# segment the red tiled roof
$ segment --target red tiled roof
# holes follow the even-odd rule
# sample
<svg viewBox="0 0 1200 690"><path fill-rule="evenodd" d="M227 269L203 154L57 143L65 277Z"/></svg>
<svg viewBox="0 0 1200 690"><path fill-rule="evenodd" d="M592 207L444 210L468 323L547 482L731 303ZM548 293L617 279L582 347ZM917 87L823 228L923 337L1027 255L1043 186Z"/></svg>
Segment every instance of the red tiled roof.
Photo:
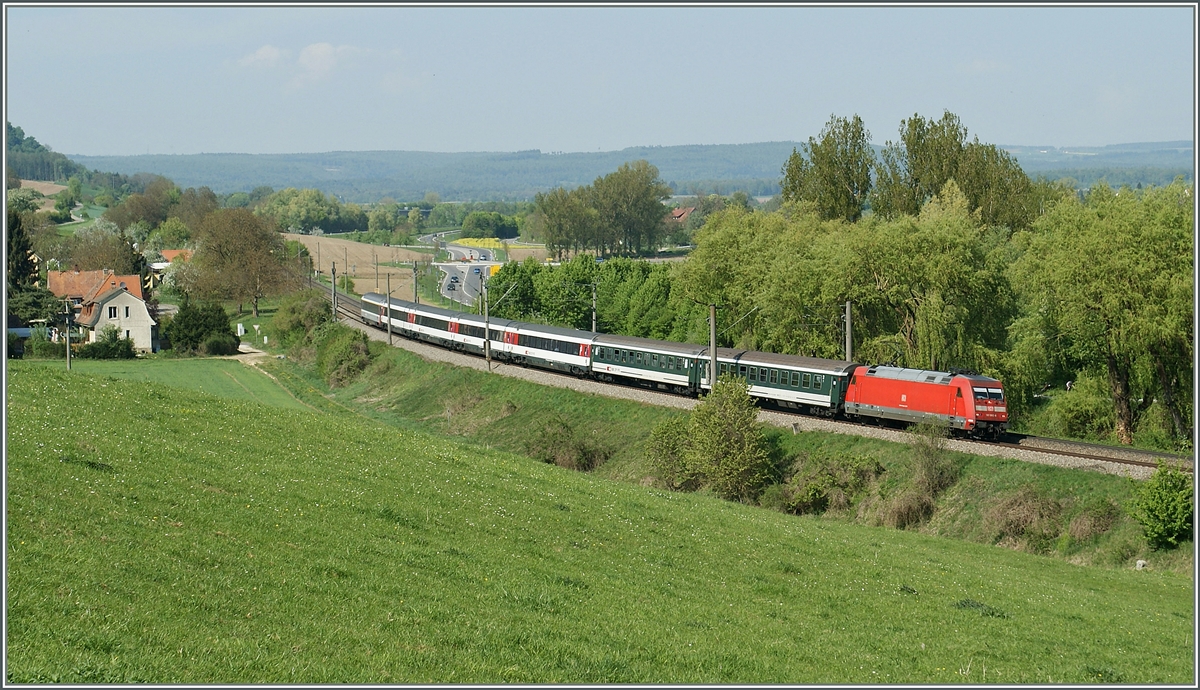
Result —
<svg viewBox="0 0 1200 690"><path fill-rule="evenodd" d="M141 278L137 275L116 275L109 273L104 280L96 285L91 293L87 294L84 299L84 302L94 301L100 295L114 289L124 288L139 299L144 301L141 284Z"/></svg>
<svg viewBox="0 0 1200 690"><path fill-rule="evenodd" d="M167 262L173 262L176 257L182 257L183 262L189 261L193 253L191 249L176 249L172 250L165 250L159 251Z"/></svg>
<svg viewBox="0 0 1200 690"><path fill-rule="evenodd" d="M99 286L110 273L101 270L93 271L47 271L47 289L58 297L84 298L90 294Z"/></svg>
<svg viewBox="0 0 1200 690"><path fill-rule="evenodd" d="M683 222L695 209L695 207L687 207L681 208L673 209L671 213L672 220Z"/></svg>

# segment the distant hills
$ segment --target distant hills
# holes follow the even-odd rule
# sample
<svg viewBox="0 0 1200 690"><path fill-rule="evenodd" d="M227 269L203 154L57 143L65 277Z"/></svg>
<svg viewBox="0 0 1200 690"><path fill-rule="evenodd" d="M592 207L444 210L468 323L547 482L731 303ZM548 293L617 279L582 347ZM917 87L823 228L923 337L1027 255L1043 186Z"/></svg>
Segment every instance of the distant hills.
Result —
<svg viewBox="0 0 1200 690"><path fill-rule="evenodd" d="M92 170L122 174L151 173L165 176L184 188L206 186L220 194L251 190L257 186L315 188L337 196L345 202L374 202L387 196L399 200L416 200L433 191L444 200L518 200L561 186L569 188L590 183L629 161L644 159L659 168L661 178L679 194L744 191L756 197L778 193L782 166L798 142L786 141L749 144L634 147L612 152L554 154L539 151L450 153L398 151L336 152L300 154L216 154L97 156L67 155L71 160ZM1110 185L1167 184L1178 174L1192 180L1194 144L1188 141L1122 144L1099 147L1001 146L1015 156L1030 177L1071 178L1085 188L1104 178Z"/></svg>

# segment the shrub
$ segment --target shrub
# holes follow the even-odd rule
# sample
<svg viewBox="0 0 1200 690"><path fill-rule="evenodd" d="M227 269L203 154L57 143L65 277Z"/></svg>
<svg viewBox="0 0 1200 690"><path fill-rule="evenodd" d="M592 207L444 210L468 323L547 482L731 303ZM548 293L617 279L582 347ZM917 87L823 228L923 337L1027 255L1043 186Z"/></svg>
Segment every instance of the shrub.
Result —
<svg viewBox="0 0 1200 690"><path fill-rule="evenodd" d="M316 347L316 364L318 372L332 388L348 384L370 364L371 355L366 334L343 325L330 322L311 335Z"/></svg>
<svg viewBox="0 0 1200 690"><path fill-rule="evenodd" d="M727 376L718 380L712 392L703 398L685 422L669 421L655 429L647 446L647 456L660 475L659 479L672 488L688 490L707 487L728 500L752 501L775 474L766 438L757 419L758 410L749 396L746 381Z"/></svg>
<svg viewBox="0 0 1200 690"><path fill-rule="evenodd" d="M1176 467L1164 463L1159 466L1154 475L1141 486L1129 507L1131 516L1142 525L1148 544L1155 549L1175 548L1180 542L1193 539L1193 485L1191 477Z"/></svg>
<svg viewBox="0 0 1200 690"><path fill-rule="evenodd" d="M883 473L884 469L875 458L864 456L815 454L799 459L794 466L796 471L782 486L784 510L797 514L820 513L829 509L842 510L848 508L869 483Z"/></svg>
<svg viewBox="0 0 1200 690"><path fill-rule="evenodd" d="M98 335L96 341L84 344L77 350L76 355L83 359L131 359L137 356L131 339L120 336L116 325L108 324Z"/></svg>
<svg viewBox="0 0 1200 690"><path fill-rule="evenodd" d="M189 300L185 300L178 311L163 330L175 350L188 352L200 350L213 336L224 335L233 340L235 352L240 341L229 321L229 317L221 306L215 303L197 305Z"/></svg>
<svg viewBox="0 0 1200 690"><path fill-rule="evenodd" d="M310 342L312 333L319 327L332 320L331 307L319 290L306 290L291 295L281 303L269 326L270 335L284 348L290 348L298 343Z"/></svg>
<svg viewBox="0 0 1200 690"><path fill-rule="evenodd" d="M882 520L885 525L902 529L921 523L932 515L938 495L957 482L962 469L948 454L946 448L947 429L938 425L919 424L911 428L910 450L912 477L909 484L890 498L882 510Z"/></svg>
<svg viewBox="0 0 1200 690"><path fill-rule="evenodd" d="M1058 501L1042 494L1034 486L1027 486L1012 494L1002 498L988 510L984 518L984 529L996 544L1007 539L1036 552L1046 551L1061 532L1060 518L1063 508Z"/></svg>
<svg viewBox="0 0 1200 690"><path fill-rule="evenodd" d="M207 338L200 346L199 351L203 354L213 356L223 356L237 354L239 347L239 339L231 334L225 333L214 333Z"/></svg>
<svg viewBox="0 0 1200 690"><path fill-rule="evenodd" d="M48 330L44 325L32 328L30 338L24 343L24 357L28 358L49 359L65 358L65 342L52 342L49 337Z"/></svg>
<svg viewBox="0 0 1200 690"><path fill-rule="evenodd" d="M1085 504L1081 512L1076 515L1069 524L1067 533L1074 542L1085 542L1109 531L1120 516L1120 507L1109 499L1098 498L1092 500Z"/></svg>
<svg viewBox="0 0 1200 690"><path fill-rule="evenodd" d="M562 416L554 415L536 430L526 443L527 453L534 459L569 469L584 471L593 469L606 461L611 454L611 450L579 433Z"/></svg>
<svg viewBox="0 0 1200 690"><path fill-rule="evenodd" d="M685 416L669 417L652 430L646 446L646 455L657 478L671 490L692 491L698 489L699 478L694 470L688 467L686 457L689 428L689 418Z"/></svg>

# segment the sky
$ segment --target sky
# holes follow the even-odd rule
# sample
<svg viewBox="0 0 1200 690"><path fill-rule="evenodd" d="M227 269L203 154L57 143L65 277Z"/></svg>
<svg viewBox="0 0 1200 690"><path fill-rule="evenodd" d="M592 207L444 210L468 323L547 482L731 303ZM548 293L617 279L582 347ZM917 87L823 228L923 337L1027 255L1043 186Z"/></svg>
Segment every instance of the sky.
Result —
<svg viewBox="0 0 1200 690"><path fill-rule="evenodd" d="M818 135L831 116L861 117L876 145L896 139L901 120L917 114L937 120L948 109L983 143L1068 147L1194 139L1196 130L1196 5L993 6L697 5L556 6L266 5L56 6L4 3L4 104L6 119L57 152L82 155L226 153L304 153L375 150L596 152L639 146L803 141Z"/></svg>

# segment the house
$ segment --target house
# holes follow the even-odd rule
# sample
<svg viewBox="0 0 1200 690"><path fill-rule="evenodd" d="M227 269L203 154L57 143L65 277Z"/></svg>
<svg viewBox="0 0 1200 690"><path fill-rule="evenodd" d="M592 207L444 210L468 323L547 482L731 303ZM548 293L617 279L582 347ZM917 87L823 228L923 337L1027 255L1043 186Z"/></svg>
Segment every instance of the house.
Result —
<svg viewBox="0 0 1200 690"><path fill-rule="evenodd" d="M144 301L130 291L128 287L120 286L106 290L84 304L77 321L78 325L90 329L88 342L96 342L97 334L110 324L116 327L120 336L131 339L136 350L156 352L158 348L158 340L157 323L151 316Z"/></svg>
<svg viewBox="0 0 1200 690"><path fill-rule="evenodd" d="M154 352L158 350L158 324L150 314L144 299L140 275L117 275L107 270L94 271L47 271L48 289L57 296L70 299L75 306L77 325L90 329L89 342L95 342L98 332L110 324L116 326L120 335L133 340L135 349Z"/></svg>
<svg viewBox="0 0 1200 690"><path fill-rule="evenodd" d="M178 257L185 262L189 261L193 253L191 249L168 249L164 250L161 250L160 253L168 264L174 261Z"/></svg>
<svg viewBox="0 0 1200 690"><path fill-rule="evenodd" d="M47 271L47 289L60 298L69 298L75 306L77 314L84 303L107 289L120 286L128 287L129 291L140 299L144 299L141 287L141 278L137 275L115 275L111 270L103 269L90 271Z"/></svg>
<svg viewBox="0 0 1200 690"><path fill-rule="evenodd" d="M689 215L694 212L696 207L683 207L679 208L671 209L670 220L679 223L684 223Z"/></svg>

